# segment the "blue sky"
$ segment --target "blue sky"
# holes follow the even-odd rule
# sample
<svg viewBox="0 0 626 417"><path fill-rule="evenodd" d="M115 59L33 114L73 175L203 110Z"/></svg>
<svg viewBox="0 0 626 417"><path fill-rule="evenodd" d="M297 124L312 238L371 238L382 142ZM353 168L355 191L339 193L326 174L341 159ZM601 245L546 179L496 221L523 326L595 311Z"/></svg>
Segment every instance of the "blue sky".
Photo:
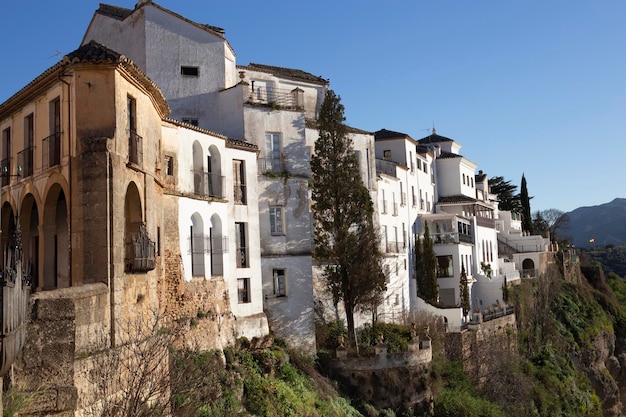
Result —
<svg viewBox="0 0 626 417"><path fill-rule="evenodd" d="M345 107L348 125L373 132L382 128L406 133L417 139L427 135L434 124L439 134L455 139L463 145L461 152L491 177L502 176L519 186L522 174L526 176L533 211L554 208L566 211L605 203L626 195L620 178L626 179L626 3L622 0L583 1L541 0L507 1L338 0L295 3L287 0L223 2L162 0L157 3L195 21L223 27L240 64L259 63L297 68L328 78ZM99 1L85 0L34 1L28 2L6 1L0 14L0 34L3 62L0 68L0 103L78 46ZM132 8L136 1L119 0L106 3Z"/></svg>

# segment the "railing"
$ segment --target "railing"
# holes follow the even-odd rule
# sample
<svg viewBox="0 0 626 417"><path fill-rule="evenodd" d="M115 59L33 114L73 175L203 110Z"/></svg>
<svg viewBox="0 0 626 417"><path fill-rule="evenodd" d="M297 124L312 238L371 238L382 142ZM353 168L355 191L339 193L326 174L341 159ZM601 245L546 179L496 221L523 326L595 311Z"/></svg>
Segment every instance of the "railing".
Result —
<svg viewBox="0 0 626 417"><path fill-rule="evenodd" d="M211 247L211 276L222 276L224 268L223 267L223 254L228 252L228 236L224 236L221 238L214 238Z"/></svg>
<svg viewBox="0 0 626 417"><path fill-rule="evenodd" d="M281 158L266 157L262 157L258 158L258 172L260 175L268 173L274 173L276 174L285 172L284 160L281 154Z"/></svg>
<svg viewBox="0 0 626 417"><path fill-rule="evenodd" d="M391 241L387 242L386 252L389 253L399 253L400 251L401 243L396 241Z"/></svg>
<svg viewBox="0 0 626 417"><path fill-rule="evenodd" d="M253 86L250 93L249 102L256 104L264 104L270 106L277 106L283 108L288 108L293 109L298 108L302 105L298 101L297 92L293 90L283 89L268 86L256 87Z"/></svg>
<svg viewBox="0 0 626 417"><path fill-rule="evenodd" d="M457 244L461 242L473 244L474 242L472 235L461 234L457 232L448 232L444 233L436 233L432 235L432 239L434 244Z"/></svg>
<svg viewBox="0 0 626 417"><path fill-rule="evenodd" d="M392 208L393 206L393 211L392 215L394 216L398 216L398 204L394 202Z"/></svg>
<svg viewBox="0 0 626 417"><path fill-rule="evenodd" d="M480 216L476 216L476 223L478 226L491 228L495 229L495 220L491 218L482 217Z"/></svg>
<svg viewBox="0 0 626 417"><path fill-rule="evenodd" d="M386 200L382 200L382 209L381 213L383 214L387 214L387 202Z"/></svg>
<svg viewBox="0 0 626 417"><path fill-rule="evenodd" d="M407 202L407 197L406 193L402 193L400 194L401 200L400 205L402 206L406 206Z"/></svg>
<svg viewBox="0 0 626 417"><path fill-rule="evenodd" d="M3 159L0 163L1 187L2 186L3 187L9 184L10 183L11 173L11 157Z"/></svg>
<svg viewBox="0 0 626 417"><path fill-rule="evenodd" d="M247 248L245 247L237 247L237 254L236 259L238 268L246 268L249 266L248 263Z"/></svg>
<svg viewBox="0 0 626 417"><path fill-rule="evenodd" d="M417 199L415 194L413 194L412 197L412 205L413 207L417 207Z"/></svg>
<svg viewBox="0 0 626 417"><path fill-rule="evenodd" d="M43 169L47 169L60 164L60 133L55 133L47 137L42 140L42 161Z"/></svg>
<svg viewBox="0 0 626 417"><path fill-rule="evenodd" d="M224 177L216 174L214 174L200 170L192 170L192 174L194 179L194 194L202 196L221 198L223 197L222 188Z"/></svg>
<svg viewBox="0 0 626 417"><path fill-rule="evenodd" d="M245 184L235 183L234 186L234 200L235 204L239 204L246 205L247 203L246 186Z"/></svg>
<svg viewBox="0 0 626 417"><path fill-rule="evenodd" d="M486 310L483 314L483 322L485 322L502 317L510 315L514 313L514 306L505 306L507 307L496 308L492 310Z"/></svg>
<svg viewBox="0 0 626 417"><path fill-rule="evenodd" d="M141 225L138 233L132 235L131 240L126 242L125 272L134 273L146 272L154 269L155 265L156 245L148 236L145 225Z"/></svg>
<svg viewBox="0 0 626 417"><path fill-rule="evenodd" d="M34 160L33 156L35 147L33 146L29 146L23 150L18 153L17 156L18 170L21 166L21 173L23 177L33 176L33 168Z"/></svg>
<svg viewBox="0 0 626 417"><path fill-rule="evenodd" d="M396 171L397 163L378 158L375 160L376 164L376 172L379 173L383 173L392 177L396 177Z"/></svg>
<svg viewBox="0 0 626 417"><path fill-rule="evenodd" d="M529 278L538 277L539 273L539 270L537 269L532 268L528 269L522 269L521 272L521 276L525 278Z"/></svg>
<svg viewBox="0 0 626 417"><path fill-rule="evenodd" d="M143 138L133 131L129 131L129 162L141 167L143 164Z"/></svg>

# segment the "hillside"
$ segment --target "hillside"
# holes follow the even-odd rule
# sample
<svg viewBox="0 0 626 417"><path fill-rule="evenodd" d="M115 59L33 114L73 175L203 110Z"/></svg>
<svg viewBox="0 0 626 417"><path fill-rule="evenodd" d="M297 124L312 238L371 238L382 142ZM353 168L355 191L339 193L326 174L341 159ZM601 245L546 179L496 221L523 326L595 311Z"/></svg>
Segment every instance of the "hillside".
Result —
<svg viewBox="0 0 626 417"><path fill-rule="evenodd" d="M570 219L569 232L573 244L577 247L589 247L594 245L619 245L626 244L626 198L617 198L610 202L595 206L585 207L581 207L567 213ZM594 238L594 242L589 241Z"/></svg>

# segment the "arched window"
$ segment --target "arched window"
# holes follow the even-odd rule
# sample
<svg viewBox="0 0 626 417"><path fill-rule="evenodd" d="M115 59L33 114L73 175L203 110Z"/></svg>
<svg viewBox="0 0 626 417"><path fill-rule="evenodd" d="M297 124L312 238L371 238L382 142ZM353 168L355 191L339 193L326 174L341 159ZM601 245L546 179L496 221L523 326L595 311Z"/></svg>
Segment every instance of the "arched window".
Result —
<svg viewBox="0 0 626 417"><path fill-rule="evenodd" d="M218 215L214 214L211 218L210 238L211 246L211 276L222 276L224 272L223 267L224 263L223 258L228 246L222 231L222 222Z"/></svg>
<svg viewBox="0 0 626 417"><path fill-rule="evenodd" d="M204 167L204 155L202 147L198 141L195 141L192 146L193 167L194 189L194 194L204 196L208 195L208 188L207 173Z"/></svg>
<svg viewBox="0 0 626 417"><path fill-rule="evenodd" d="M221 156L219 150L214 144L209 147L209 154L207 158L208 186L209 197L223 198L223 178L221 174Z"/></svg>
<svg viewBox="0 0 626 417"><path fill-rule="evenodd" d="M198 213L194 213L191 218L190 237L190 245L192 276L197 277L205 277L205 244L204 223L202 218Z"/></svg>

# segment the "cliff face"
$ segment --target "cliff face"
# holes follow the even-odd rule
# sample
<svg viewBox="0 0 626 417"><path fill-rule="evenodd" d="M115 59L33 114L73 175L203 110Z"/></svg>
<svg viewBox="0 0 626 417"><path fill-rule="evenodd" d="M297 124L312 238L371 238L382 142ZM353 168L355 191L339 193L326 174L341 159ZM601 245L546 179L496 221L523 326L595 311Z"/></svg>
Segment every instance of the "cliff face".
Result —
<svg viewBox="0 0 626 417"><path fill-rule="evenodd" d="M588 377L592 387L596 393L601 399L604 417L619 417L624 416L624 409L621 399L623 394L626 390L624 374L624 359L626 359L626 354L621 353L621 364L619 359L615 354L615 335L609 331L603 330L591 340L588 350L582 351L582 355L573 355L573 363L579 366Z"/></svg>

